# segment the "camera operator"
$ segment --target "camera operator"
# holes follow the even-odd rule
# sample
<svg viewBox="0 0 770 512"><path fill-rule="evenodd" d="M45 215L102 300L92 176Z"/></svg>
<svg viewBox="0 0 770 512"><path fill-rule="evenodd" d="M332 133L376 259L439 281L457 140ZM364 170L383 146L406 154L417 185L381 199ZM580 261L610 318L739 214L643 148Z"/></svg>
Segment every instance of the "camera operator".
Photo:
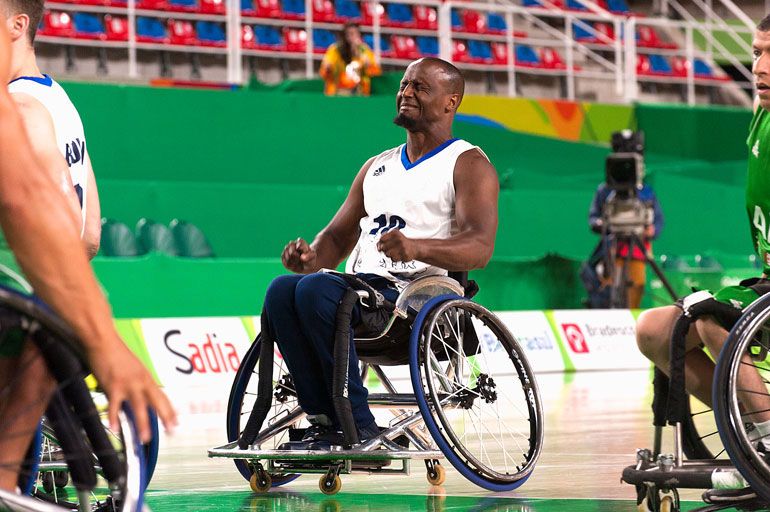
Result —
<svg viewBox="0 0 770 512"><path fill-rule="evenodd" d="M606 181L600 184L593 199L589 214L590 229L602 237L598 246L591 259L595 264L600 282L598 293L606 303L602 304L592 300L592 306L639 308L646 281L646 255L651 254L651 243L660 233L663 227L663 214L653 188L644 182L643 148L643 132L624 131L613 133L612 140L613 153L607 157ZM612 290L625 290L625 296L615 297L607 291Z"/></svg>

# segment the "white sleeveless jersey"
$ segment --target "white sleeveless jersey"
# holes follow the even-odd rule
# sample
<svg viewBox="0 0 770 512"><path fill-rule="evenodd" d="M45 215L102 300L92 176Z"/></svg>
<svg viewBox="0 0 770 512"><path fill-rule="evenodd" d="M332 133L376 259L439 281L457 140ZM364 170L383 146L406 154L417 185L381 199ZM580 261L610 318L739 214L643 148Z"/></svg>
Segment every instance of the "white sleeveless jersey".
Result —
<svg viewBox="0 0 770 512"><path fill-rule="evenodd" d="M447 275L446 270L418 261L394 262L377 249L376 245L381 235L392 229L400 229L405 237L416 239L446 239L456 233L454 173L456 161L461 154L469 150L478 148L463 140L451 139L413 163L409 161L405 144L384 152L375 158L365 176L363 184L364 203L366 215L360 222L361 234L356 246L347 261L346 272L376 274L387 278L402 286L413 279L428 275Z"/></svg>
<svg viewBox="0 0 770 512"><path fill-rule="evenodd" d="M78 112L61 86L47 75L41 77L21 77L14 80L8 85L8 90L11 94L20 93L26 94L36 99L46 108L52 118L58 146L69 167L71 178L81 205L83 222L85 223L87 186L86 143L82 122Z"/></svg>

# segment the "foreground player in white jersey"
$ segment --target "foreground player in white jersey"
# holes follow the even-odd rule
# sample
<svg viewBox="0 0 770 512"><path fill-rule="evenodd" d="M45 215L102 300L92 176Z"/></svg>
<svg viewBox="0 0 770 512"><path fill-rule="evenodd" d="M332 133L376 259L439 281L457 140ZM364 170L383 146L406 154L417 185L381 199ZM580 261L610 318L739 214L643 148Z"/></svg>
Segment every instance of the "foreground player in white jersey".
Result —
<svg viewBox="0 0 770 512"><path fill-rule="evenodd" d="M73 211L80 219L81 233L90 259L98 252L101 229L99 200L83 127L80 116L64 90L49 76L42 73L37 64L33 45L35 36L43 11L44 0L0 0L0 7L7 18L7 26L11 41L11 76L8 87L21 115L34 153L42 166L63 188Z"/></svg>
<svg viewBox="0 0 770 512"><path fill-rule="evenodd" d="M483 268L492 257L498 221L497 203L499 190L497 173L482 151L468 142L452 138L452 123L463 96L464 81L459 71L450 63L434 58L425 58L412 63L406 70L396 99L397 115L394 122L407 130L406 144L386 151L368 160L355 178L347 198L335 216L310 244L301 239L290 242L283 251L282 262L286 268L299 274L280 276L272 282L266 294L265 309L271 333L277 342L294 380L300 404L313 424L301 442L290 447L305 449L321 449L341 442L341 428L332 403L333 349L336 309L348 286L340 277L317 272L323 268L335 269L349 254L347 272L358 274L393 302L400 288L411 280L426 275ZM349 396L360 439L365 440L377 434L378 430L367 403L368 393L358 373L358 362L354 349L350 351ZM353 315L353 325L361 321L361 309L357 305Z"/></svg>

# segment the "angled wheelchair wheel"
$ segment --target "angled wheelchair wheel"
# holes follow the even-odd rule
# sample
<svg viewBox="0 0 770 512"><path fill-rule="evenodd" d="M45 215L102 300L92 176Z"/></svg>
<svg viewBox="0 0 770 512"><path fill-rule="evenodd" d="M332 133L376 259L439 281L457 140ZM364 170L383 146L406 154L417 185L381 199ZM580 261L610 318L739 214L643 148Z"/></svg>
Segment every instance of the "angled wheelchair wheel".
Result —
<svg viewBox="0 0 770 512"><path fill-rule="evenodd" d="M229 443L238 440L248 419L256 399L259 379L258 370L258 362L261 344L261 335L257 337L242 360L233 382L228 403L227 416L227 434ZM280 420L299 407L296 394L291 383L287 367L279 354L275 354L273 370L273 395L271 409L265 421L263 429L274 422ZM299 474L271 474L273 488L290 482L299 477ZM251 481L253 471L246 461L236 459L234 462L239 472L247 481ZM277 448L281 443L289 441L289 434L285 431L271 439L263 447Z"/></svg>
<svg viewBox="0 0 770 512"><path fill-rule="evenodd" d="M471 482L492 491L509 491L522 485L531 474L542 449L543 437L543 413L536 381L523 351L505 325L492 313L480 305L459 296L440 296L426 303L415 320L410 341L410 372L415 395L426 425L434 441L454 467Z"/></svg>
<svg viewBox="0 0 770 512"><path fill-rule="evenodd" d="M764 295L749 306L731 331L718 359L713 389L714 411L720 437L732 462L758 495L770 502L770 456L759 449L760 441L767 438L758 433L754 424L770 420L770 295Z"/></svg>

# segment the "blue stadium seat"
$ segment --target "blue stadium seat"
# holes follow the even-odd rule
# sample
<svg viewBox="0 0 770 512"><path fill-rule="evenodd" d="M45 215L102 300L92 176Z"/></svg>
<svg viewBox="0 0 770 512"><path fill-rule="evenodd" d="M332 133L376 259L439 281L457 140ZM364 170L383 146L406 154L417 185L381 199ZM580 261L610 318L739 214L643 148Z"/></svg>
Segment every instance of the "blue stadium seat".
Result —
<svg viewBox="0 0 770 512"><path fill-rule="evenodd" d="M416 43L419 50L422 55L433 56L438 56L439 52L439 45L437 37L421 36L416 37Z"/></svg>
<svg viewBox="0 0 770 512"><path fill-rule="evenodd" d="M77 35L82 36L93 36L97 37L101 35L105 35L105 29L102 21L98 15L91 13L87 13L75 12L72 17L75 30Z"/></svg>
<svg viewBox="0 0 770 512"><path fill-rule="evenodd" d="M713 70L711 68L706 62L698 58L694 58L694 64L693 68L695 76L704 76L709 77L714 76Z"/></svg>
<svg viewBox="0 0 770 512"><path fill-rule="evenodd" d="M526 7L541 7L544 5L538 0L523 0L523 6Z"/></svg>
<svg viewBox="0 0 770 512"><path fill-rule="evenodd" d="M331 31L322 29L314 29L313 32L313 45L314 49L321 49L325 50L332 44L336 42L336 37Z"/></svg>
<svg viewBox="0 0 770 512"><path fill-rule="evenodd" d="M166 30L161 20L154 18L150 18L139 16L137 18L137 29L136 27L137 36L149 38L162 38L166 36Z"/></svg>
<svg viewBox="0 0 770 512"><path fill-rule="evenodd" d="M665 57L661 55L649 55L650 68L653 72L657 73L666 74L673 74L673 70L670 64Z"/></svg>
<svg viewBox="0 0 770 512"><path fill-rule="evenodd" d="M615 13L622 13L626 14L631 12L625 0L607 0L608 10Z"/></svg>
<svg viewBox="0 0 770 512"><path fill-rule="evenodd" d="M567 1L566 5L568 9L577 10L588 10L585 6L580 0L567 0Z"/></svg>
<svg viewBox="0 0 770 512"><path fill-rule="evenodd" d="M227 38L224 29L222 25L216 22L208 21L196 21L196 32L199 40L204 43L226 43Z"/></svg>
<svg viewBox="0 0 770 512"><path fill-rule="evenodd" d="M534 49L530 46L526 45L517 45L515 48L515 56L517 64L536 66L540 65L540 60L537 54Z"/></svg>
<svg viewBox="0 0 770 512"><path fill-rule="evenodd" d="M477 60L482 60L487 61L492 59L492 54L491 47L489 43L485 41L473 40L468 40L468 52L471 58Z"/></svg>
<svg viewBox="0 0 770 512"><path fill-rule="evenodd" d="M254 5L252 0L241 0L241 10L249 12L254 10Z"/></svg>
<svg viewBox="0 0 770 512"><path fill-rule="evenodd" d="M495 31L505 31L507 28L505 18L501 15L493 13L488 13L487 23L488 29Z"/></svg>
<svg viewBox="0 0 770 512"><path fill-rule="evenodd" d="M361 18L361 12L358 4L350 0L336 0L335 5L335 13L340 17L350 19L356 19Z"/></svg>
<svg viewBox="0 0 770 512"><path fill-rule="evenodd" d="M381 53L390 52L391 48L390 40L382 35L380 37L380 47ZM374 43L373 34L368 33L363 35L363 40L370 48L374 49Z"/></svg>
<svg viewBox="0 0 770 512"><path fill-rule="evenodd" d="M282 0L282 8L284 12L288 14L299 15L306 15L305 0Z"/></svg>
<svg viewBox="0 0 770 512"><path fill-rule="evenodd" d="M185 10L192 10L197 9L198 4L197 0L168 0L168 3L171 8L177 8Z"/></svg>
<svg viewBox="0 0 770 512"><path fill-rule="evenodd" d="M573 36L575 40L579 41L594 40L596 36L595 32L590 31L585 25L592 25L587 22L580 23L574 22L572 24Z"/></svg>
<svg viewBox="0 0 770 512"><path fill-rule="evenodd" d="M403 4L387 4L386 9L387 17L393 22L399 24L414 23L414 17L410 6Z"/></svg>
<svg viewBox="0 0 770 512"><path fill-rule="evenodd" d="M268 26L262 26L258 25L254 27L254 33L257 44L263 45L278 46L282 45L282 39L280 31L276 27Z"/></svg>
<svg viewBox="0 0 770 512"><path fill-rule="evenodd" d="M452 30L463 30L464 26L462 19L458 10L452 8L451 13L451 22Z"/></svg>

